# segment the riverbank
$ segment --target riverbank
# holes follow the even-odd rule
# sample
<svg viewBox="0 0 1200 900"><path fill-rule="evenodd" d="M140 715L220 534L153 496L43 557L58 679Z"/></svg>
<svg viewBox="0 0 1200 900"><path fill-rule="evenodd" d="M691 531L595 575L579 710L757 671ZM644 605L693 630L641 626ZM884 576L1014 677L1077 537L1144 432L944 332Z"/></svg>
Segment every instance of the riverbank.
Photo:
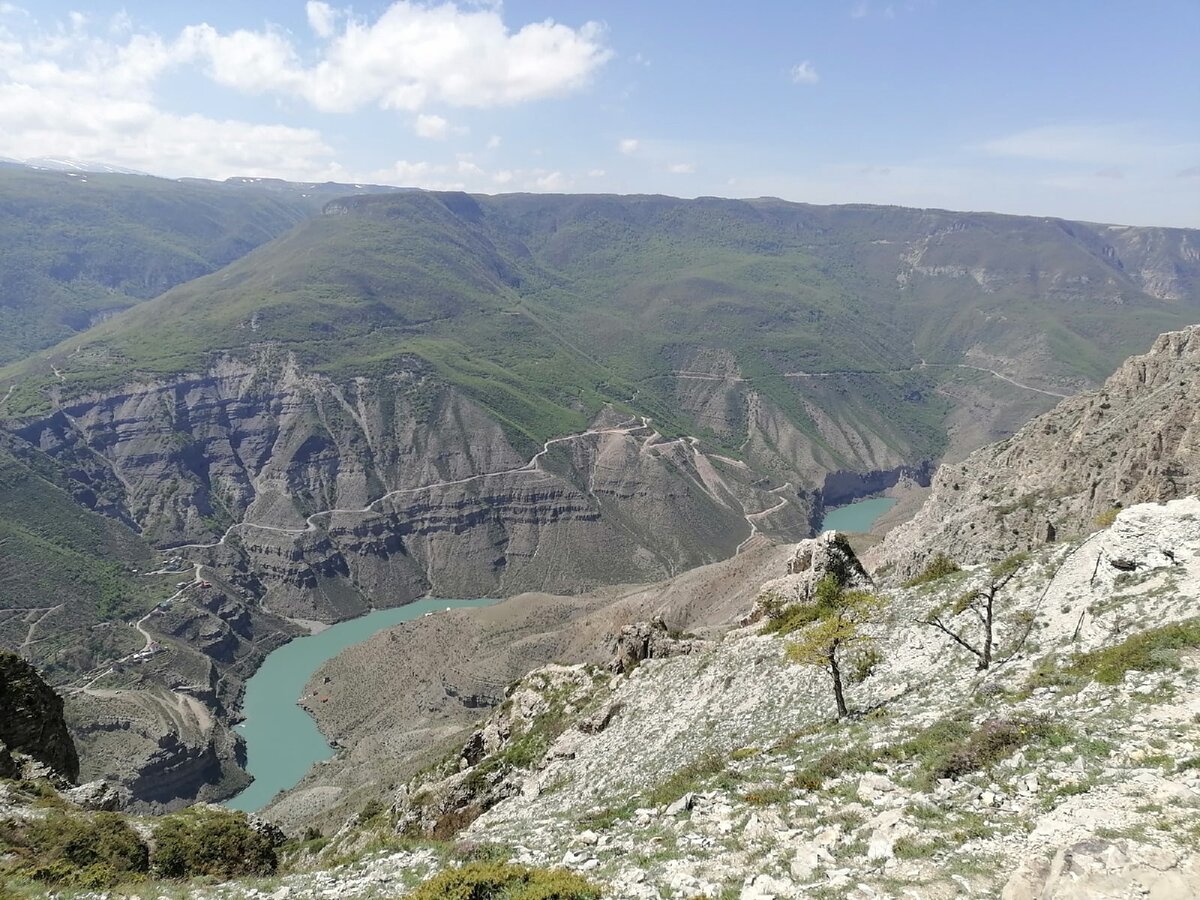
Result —
<svg viewBox="0 0 1200 900"><path fill-rule="evenodd" d="M316 725L305 705L329 702L328 694L304 697L305 685L319 666L346 649L369 638L383 629L449 608L473 608L497 602L490 599L464 600L426 599L399 607L379 610L323 629L319 633L298 637L271 653L247 683L242 709L243 721L238 727L247 745L246 771L255 779L251 785L225 803L230 808L253 812L263 808L278 792L295 786L314 764L330 758L334 751Z"/></svg>

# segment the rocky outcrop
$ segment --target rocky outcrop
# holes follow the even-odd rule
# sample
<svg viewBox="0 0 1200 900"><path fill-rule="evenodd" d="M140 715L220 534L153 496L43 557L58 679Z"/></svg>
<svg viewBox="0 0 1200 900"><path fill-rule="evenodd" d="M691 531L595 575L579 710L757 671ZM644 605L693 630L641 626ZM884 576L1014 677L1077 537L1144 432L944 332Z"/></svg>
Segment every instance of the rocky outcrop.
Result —
<svg viewBox="0 0 1200 900"><path fill-rule="evenodd" d="M931 495L915 519L893 530L869 558L875 566L890 566L902 577L919 572L930 555L941 552L962 563L988 561L1088 532L1119 508L1148 501L1161 502L1200 491L1200 325L1159 336L1148 354L1128 359L1101 389L1062 401L1054 410L1032 420L1013 437L975 452L960 464L943 466L934 478Z"/></svg>
<svg viewBox="0 0 1200 900"><path fill-rule="evenodd" d="M870 590L874 585L845 536L835 531L827 531L815 537L798 543L787 565L787 575L765 582L752 609L742 620L743 624L751 624L764 618L778 616L794 605L810 603L816 596L817 585L827 576L832 576L842 588L850 590Z"/></svg>
<svg viewBox="0 0 1200 900"><path fill-rule="evenodd" d="M607 668L614 673L627 673L643 661L650 659L660 659L690 653L707 645L705 641L698 640L693 636L685 636L669 629L662 617L655 617L649 621L635 622L610 635L606 643L612 655Z"/></svg>
<svg viewBox="0 0 1200 900"><path fill-rule="evenodd" d="M24 755L48 767L58 777L74 783L79 773L79 762L74 743L68 731L63 714L63 701L42 679L35 669L15 654L0 652L0 775L14 777L19 769L13 754Z"/></svg>
<svg viewBox="0 0 1200 900"><path fill-rule="evenodd" d="M126 789L101 780L86 783L60 792L63 797L76 806L84 810L110 812L120 810L128 804L131 793Z"/></svg>
<svg viewBox="0 0 1200 900"><path fill-rule="evenodd" d="M399 833L447 840L495 805L522 792L538 791L533 777L548 749L566 726L566 721L586 706L602 676L590 667L550 665L533 672L513 687L503 704L471 735L458 754L453 755L431 776L428 772L399 789L392 806ZM615 713L609 709L608 720Z"/></svg>

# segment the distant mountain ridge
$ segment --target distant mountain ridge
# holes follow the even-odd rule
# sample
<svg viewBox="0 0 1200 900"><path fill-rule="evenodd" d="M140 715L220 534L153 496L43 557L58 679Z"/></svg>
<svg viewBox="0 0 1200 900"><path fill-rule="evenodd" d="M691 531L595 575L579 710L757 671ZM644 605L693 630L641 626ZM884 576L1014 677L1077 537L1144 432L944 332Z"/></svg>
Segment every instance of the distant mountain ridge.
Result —
<svg viewBox="0 0 1200 900"><path fill-rule="evenodd" d="M396 190L372 185L302 184L270 179L244 178L218 182L195 179L167 180L109 165L62 159L0 161L0 367L39 351L170 288L220 268L318 212L327 199L361 191Z"/></svg>

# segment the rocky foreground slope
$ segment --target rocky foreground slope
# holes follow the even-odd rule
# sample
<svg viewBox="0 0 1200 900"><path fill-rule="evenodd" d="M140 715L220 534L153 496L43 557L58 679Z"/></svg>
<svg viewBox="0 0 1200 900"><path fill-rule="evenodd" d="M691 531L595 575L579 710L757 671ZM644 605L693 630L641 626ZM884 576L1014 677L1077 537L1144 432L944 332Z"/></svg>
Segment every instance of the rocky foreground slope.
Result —
<svg viewBox="0 0 1200 900"><path fill-rule="evenodd" d="M836 720L828 673L788 661L787 648L804 630L782 636L761 619L710 643L663 635L651 657L611 667L548 665L519 682L499 709L445 762L400 788L389 812L344 829L324 853L361 855L358 861L328 870L315 856L313 873L290 875L276 888L290 897L346 897L401 893L455 857L435 842L416 849L369 850L372 842L418 837L457 841L459 858L469 852L582 872L614 897L887 897L1124 898L1132 889L1153 897L1196 897L1200 876L1200 498L1126 508L1106 529L1014 559L997 607L997 653L990 670L925 622L933 611L997 580L993 568L977 565L918 586L886 590L887 609L869 626L873 647L847 661L850 717ZM831 570L829 539L801 544L794 565L768 591L809 597L817 574ZM208 897L248 896L244 885L197 892ZM965 613L955 623L972 638Z"/></svg>

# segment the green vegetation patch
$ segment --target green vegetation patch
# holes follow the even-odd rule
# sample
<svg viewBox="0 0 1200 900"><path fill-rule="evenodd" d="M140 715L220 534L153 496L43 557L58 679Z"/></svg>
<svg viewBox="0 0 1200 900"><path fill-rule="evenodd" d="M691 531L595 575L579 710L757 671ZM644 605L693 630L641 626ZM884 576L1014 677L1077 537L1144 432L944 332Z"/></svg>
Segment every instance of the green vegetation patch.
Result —
<svg viewBox="0 0 1200 900"><path fill-rule="evenodd" d="M1069 735L1064 728L1045 718L992 718L975 727L964 715L941 720L902 741L878 749L861 742L828 750L793 776L797 787L807 790L820 790L825 781L852 772L865 772L884 764L909 764L915 766L915 778L921 789L928 789L940 778L955 778L987 769L1021 748L1041 744L1062 744Z"/></svg>
<svg viewBox="0 0 1200 900"><path fill-rule="evenodd" d="M0 873L24 877L58 887L97 889L142 879L149 869L149 852L147 846L121 816L114 813L100 813L88 818L53 809L44 819L34 820L23 826L10 822L0 825Z"/></svg>
<svg viewBox="0 0 1200 900"><path fill-rule="evenodd" d="M995 718L986 721L964 738L930 755L924 762L926 780L930 783L943 778L955 778L988 768L1025 746L1055 735L1057 726L1043 718L1019 719Z"/></svg>
<svg viewBox="0 0 1200 900"><path fill-rule="evenodd" d="M726 770L726 762L723 756L714 752L703 754L677 770L664 781L647 792L643 798L646 806L655 807L669 805L686 794L699 789L707 780L723 774Z"/></svg>
<svg viewBox="0 0 1200 900"><path fill-rule="evenodd" d="M1152 672L1169 670L1179 667L1179 652L1200 648L1200 617L1139 633L1114 646L1077 655L1065 669L1069 675L1091 678L1103 684L1119 684L1127 671Z"/></svg>
<svg viewBox="0 0 1200 900"><path fill-rule="evenodd" d="M602 896L601 888L574 873L560 869L534 868L498 862L475 862L456 868L444 870L409 894L410 900L599 900Z"/></svg>
<svg viewBox="0 0 1200 900"><path fill-rule="evenodd" d="M956 562L943 553L939 552L930 559L921 573L906 582L904 587L914 587L939 581L948 576L960 572L961 568Z"/></svg>
<svg viewBox="0 0 1200 900"><path fill-rule="evenodd" d="M155 851L152 862L154 874L168 878L183 878L202 875L226 879L244 876L265 876L276 872L277 862L274 843L270 836L252 828L245 815L229 811L193 808L164 818L154 833Z"/></svg>

